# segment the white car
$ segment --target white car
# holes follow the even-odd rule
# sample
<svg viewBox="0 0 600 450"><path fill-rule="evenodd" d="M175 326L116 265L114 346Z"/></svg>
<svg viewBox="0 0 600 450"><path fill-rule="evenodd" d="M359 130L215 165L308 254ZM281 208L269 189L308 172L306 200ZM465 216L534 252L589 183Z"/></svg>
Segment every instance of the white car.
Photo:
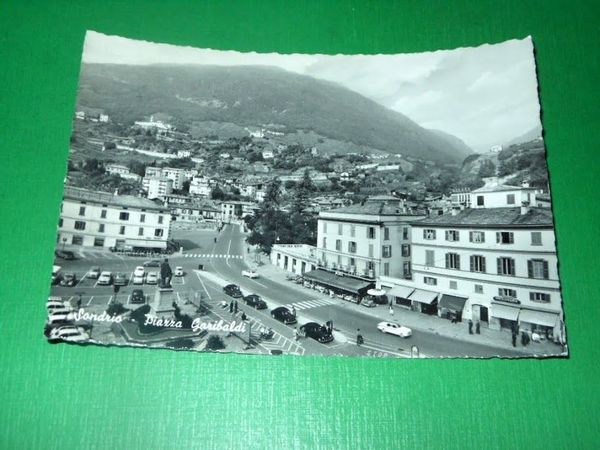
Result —
<svg viewBox="0 0 600 450"><path fill-rule="evenodd" d="M100 285L110 285L112 282L112 273L109 271L103 271L98 278L97 284Z"/></svg>
<svg viewBox="0 0 600 450"><path fill-rule="evenodd" d="M137 266L133 272L133 276L132 283L137 285L145 283L144 282L144 280L145 270L143 266Z"/></svg>
<svg viewBox="0 0 600 450"><path fill-rule="evenodd" d="M47 323L51 325L55 324L68 322L73 320L75 316L74 317L74 313L64 310L63 311L55 312L51 312L48 316Z"/></svg>
<svg viewBox="0 0 600 450"><path fill-rule="evenodd" d="M158 278L158 273L156 272L149 272L146 276L146 284L157 284Z"/></svg>
<svg viewBox="0 0 600 450"><path fill-rule="evenodd" d="M174 276L180 277L184 276L184 274L183 267L179 266L175 267Z"/></svg>
<svg viewBox="0 0 600 450"><path fill-rule="evenodd" d="M254 270L253 269L249 269L247 270L243 270L241 275L252 279L257 278L259 277L258 273Z"/></svg>
<svg viewBox="0 0 600 450"><path fill-rule="evenodd" d="M409 338L412 334L412 330L409 328L393 322L380 322L377 326L378 330L384 333L393 334L403 338Z"/></svg>
<svg viewBox="0 0 600 450"><path fill-rule="evenodd" d="M89 334L81 327L74 326L68 325L70 326L64 326L52 329L50 332L49 339L51 341L58 341L60 340L74 342L84 342L90 339Z"/></svg>
<svg viewBox="0 0 600 450"><path fill-rule="evenodd" d="M100 267L94 266L96 267L92 267L88 272L87 277L91 279L98 279L101 273L101 271Z"/></svg>
<svg viewBox="0 0 600 450"><path fill-rule="evenodd" d="M73 312L73 307L67 302L49 301L46 305L47 310L49 314L56 313L66 313Z"/></svg>

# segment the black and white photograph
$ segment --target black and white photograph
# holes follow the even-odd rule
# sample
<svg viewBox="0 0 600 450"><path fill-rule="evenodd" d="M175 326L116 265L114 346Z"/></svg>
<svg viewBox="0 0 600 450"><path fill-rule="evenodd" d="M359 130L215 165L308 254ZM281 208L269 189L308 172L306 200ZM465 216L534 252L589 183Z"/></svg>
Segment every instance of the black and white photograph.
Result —
<svg viewBox="0 0 600 450"><path fill-rule="evenodd" d="M187 47L128 39L87 31L83 49L77 98L74 108L63 197L57 208L58 222L51 287L46 303L48 313L44 333L49 342L146 347L177 350L264 355L308 355L408 358L539 358L568 356L549 183L532 37L491 44L473 43L474 47L406 54L346 55L255 53Z"/></svg>

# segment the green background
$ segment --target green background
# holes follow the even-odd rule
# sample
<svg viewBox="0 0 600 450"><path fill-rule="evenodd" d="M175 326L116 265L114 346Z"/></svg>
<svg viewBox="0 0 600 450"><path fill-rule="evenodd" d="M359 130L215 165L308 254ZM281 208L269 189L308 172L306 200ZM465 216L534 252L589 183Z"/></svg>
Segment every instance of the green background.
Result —
<svg viewBox="0 0 600 450"><path fill-rule="evenodd" d="M600 350L598 277L599 79L599 2L536 1L384 2L368 1L298 2L115 1L103 0L91 2L3 1L0 7L0 200L2 204L0 278L0 448L376 448L597 448L599 391L597 373ZM398 53L454 48L533 35L536 48L541 95L571 357L565 360L394 360L306 357L267 357L199 354L158 350L48 345L42 334L52 257L85 29L140 39L218 49L311 53Z"/></svg>

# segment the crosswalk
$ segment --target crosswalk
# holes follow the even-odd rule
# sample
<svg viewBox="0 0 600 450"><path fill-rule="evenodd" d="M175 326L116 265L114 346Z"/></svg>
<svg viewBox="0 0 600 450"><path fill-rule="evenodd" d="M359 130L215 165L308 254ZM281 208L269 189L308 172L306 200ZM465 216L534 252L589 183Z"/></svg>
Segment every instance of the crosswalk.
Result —
<svg viewBox="0 0 600 450"><path fill-rule="evenodd" d="M325 299L314 299L291 303L284 306L290 307L294 306L298 310L313 308L324 306L332 305L338 302L334 299L329 298Z"/></svg>
<svg viewBox="0 0 600 450"><path fill-rule="evenodd" d="M243 257L242 255L220 254L196 254L186 253L182 255L185 258L213 258L234 259L242 259Z"/></svg>
<svg viewBox="0 0 600 450"><path fill-rule="evenodd" d="M89 250L78 250L74 252L79 258L84 259L100 259L113 260L124 259L121 255L114 253L110 252L100 251Z"/></svg>

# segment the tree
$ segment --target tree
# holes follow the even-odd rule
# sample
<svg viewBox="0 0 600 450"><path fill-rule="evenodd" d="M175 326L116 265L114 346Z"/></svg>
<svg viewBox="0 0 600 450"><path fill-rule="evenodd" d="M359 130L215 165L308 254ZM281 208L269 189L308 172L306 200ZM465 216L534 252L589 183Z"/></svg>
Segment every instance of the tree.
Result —
<svg viewBox="0 0 600 450"><path fill-rule="evenodd" d="M478 171L479 176L483 178L490 177L494 176L496 172L496 167L494 163L492 161L488 160L483 160L479 168L479 173Z"/></svg>
<svg viewBox="0 0 600 450"><path fill-rule="evenodd" d="M146 165L138 160L130 160L128 164L130 171L131 172L143 177L145 174Z"/></svg>
<svg viewBox="0 0 600 450"><path fill-rule="evenodd" d="M210 198L214 200L224 200L225 198L225 194L223 190L217 185L212 189L211 193Z"/></svg>
<svg viewBox="0 0 600 450"><path fill-rule="evenodd" d="M181 190L180 190L183 195L189 194L189 192L191 181L189 180L185 180L182 184Z"/></svg>

